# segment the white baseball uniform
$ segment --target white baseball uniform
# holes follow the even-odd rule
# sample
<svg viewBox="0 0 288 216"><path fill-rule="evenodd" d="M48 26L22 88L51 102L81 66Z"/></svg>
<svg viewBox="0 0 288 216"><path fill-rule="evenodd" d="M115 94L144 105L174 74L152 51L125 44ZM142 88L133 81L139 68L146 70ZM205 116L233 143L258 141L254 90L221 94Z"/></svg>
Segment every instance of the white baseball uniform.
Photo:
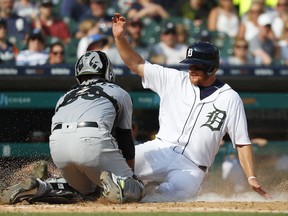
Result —
<svg viewBox="0 0 288 216"><path fill-rule="evenodd" d="M118 147L118 143L111 133L113 127L117 127L123 129L131 129L132 107L131 99L128 93L114 83L91 81L83 82L80 86L69 91L57 102L55 114L52 119L52 133L50 137L50 147L52 159L63 176L72 187L82 194L94 193L96 185L101 185L100 180L100 173L104 170L109 171L118 176L127 177L132 176L133 173ZM118 116L116 119L116 109L118 109ZM118 101L113 105L112 100ZM107 99L110 95L113 99Z"/></svg>
<svg viewBox="0 0 288 216"><path fill-rule="evenodd" d="M243 104L241 98L229 85L225 84L209 96L200 101L200 91L199 87L192 84L189 78L189 73L186 72L151 64L146 61L144 71L144 77L142 80L143 87L148 88L157 93L160 97L159 120L160 127L155 139L136 146L135 174L141 179L160 183L154 192L164 194L163 198L169 200L177 200L195 197L204 179L206 171L212 164L220 146L220 142L225 134L228 133L232 141L233 145L251 144L247 130L247 123Z"/></svg>

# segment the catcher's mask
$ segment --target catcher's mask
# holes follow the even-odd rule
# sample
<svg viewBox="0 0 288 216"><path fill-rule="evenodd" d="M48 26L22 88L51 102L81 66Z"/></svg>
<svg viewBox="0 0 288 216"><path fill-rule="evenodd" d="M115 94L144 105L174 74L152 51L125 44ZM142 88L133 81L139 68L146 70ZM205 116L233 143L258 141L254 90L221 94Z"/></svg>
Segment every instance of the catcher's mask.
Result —
<svg viewBox="0 0 288 216"><path fill-rule="evenodd" d="M192 44L187 48L186 57L185 59L180 62L180 63L192 65L203 65L203 72L210 76L214 75L218 69L219 67L219 51L217 47L208 42L200 41Z"/></svg>
<svg viewBox="0 0 288 216"><path fill-rule="evenodd" d="M106 79L106 80L114 82L115 80L115 73L113 72L113 68L111 63L108 57L104 52L98 51L88 51L78 59L75 65L75 76L79 84L79 76L86 75L98 75L101 77Z"/></svg>

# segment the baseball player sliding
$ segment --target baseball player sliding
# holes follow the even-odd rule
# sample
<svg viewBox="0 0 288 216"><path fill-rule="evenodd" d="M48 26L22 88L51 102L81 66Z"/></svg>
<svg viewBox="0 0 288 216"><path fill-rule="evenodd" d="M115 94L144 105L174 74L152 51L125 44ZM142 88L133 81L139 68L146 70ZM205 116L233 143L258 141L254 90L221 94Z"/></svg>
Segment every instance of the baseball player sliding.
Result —
<svg viewBox="0 0 288 216"><path fill-rule="evenodd" d="M130 45L125 36L126 19L117 12L113 18L113 33L119 53L125 64L135 73L142 77L143 88L148 88L157 93L160 97L159 120L160 129L154 140L136 146L135 173L140 179L158 183L151 194L157 194L167 201L182 200L195 197L204 179L208 169L212 164L223 137L228 132L234 146L238 152L240 163L247 177L247 181L254 190L266 198L271 197L262 187L255 175L252 146L248 135L246 118L242 101L238 94L228 85L218 80L215 75L219 67L219 50L213 45L207 42L195 42L188 47L185 59L179 62L188 66L190 72L179 71L175 69L163 67L144 60Z"/></svg>

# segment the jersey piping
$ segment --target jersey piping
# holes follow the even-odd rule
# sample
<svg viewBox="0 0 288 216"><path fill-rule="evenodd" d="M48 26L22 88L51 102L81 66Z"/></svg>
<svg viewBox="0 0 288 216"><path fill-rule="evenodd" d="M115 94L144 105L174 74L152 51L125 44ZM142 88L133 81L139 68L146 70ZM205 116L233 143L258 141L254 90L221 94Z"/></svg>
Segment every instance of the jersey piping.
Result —
<svg viewBox="0 0 288 216"><path fill-rule="evenodd" d="M189 144L190 139L192 135L194 129L200 114L203 108L206 103L204 102L201 107L199 112L198 113L197 117L190 132L189 137L186 144L185 145L181 154L185 154L184 153L186 149ZM187 123L192 111L195 104L195 100L194 99L194 103L189 114L187 118L181 134L179 138L178 139L178 144L179 142L179 141L184 132L185 127ZM220 94L226 91L231 90L231 88L224 90L219 92L219 94ZM223 85L220 87L221 88Z"/></svg>
<svg viewBox="0 0 288 216"><path fill-rule="evenodd" d="M198 120L200 114L205 104L206 103L203 103L200 110L199 111L195 122L194 123L189 135L189 137L186 144L185 145L183 149L182 153L183 155L185 151L187 146L188 146L192 133Z"/></svg>
<svg viewBox="0 0 288 216"><path fill-rule="evenodd" d="M183 127L181 134L178 139L178 144L180 141L180 139L184 132L184 130L187 124L189 117L190 117L196 102L196 92L194 95L194 102L191 108L188 116ZM195 92L195 89L192 90Z"/></svg>

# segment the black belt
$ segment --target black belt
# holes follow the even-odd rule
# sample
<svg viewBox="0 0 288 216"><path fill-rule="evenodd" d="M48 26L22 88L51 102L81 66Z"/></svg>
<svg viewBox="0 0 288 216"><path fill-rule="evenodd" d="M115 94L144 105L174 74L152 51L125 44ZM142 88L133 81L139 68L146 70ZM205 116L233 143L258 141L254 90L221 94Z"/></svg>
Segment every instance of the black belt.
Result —
<svg viewBox="0 0 288 216"><path fill-rule="evenodd" d="M202 171L206 173L207 169L207 167L205 166L198 165L198 168L202 170Z"/></svg>
<svg viewBox="0 0 288 216"><path fill-rule="evenodd" d="M96 122L81 122L77 123L77 128L88 127L94 127L98 128L98 123ZM58 129L62 129L62 125L64 124L58 124L54 127L53 131Z"/></svg>

